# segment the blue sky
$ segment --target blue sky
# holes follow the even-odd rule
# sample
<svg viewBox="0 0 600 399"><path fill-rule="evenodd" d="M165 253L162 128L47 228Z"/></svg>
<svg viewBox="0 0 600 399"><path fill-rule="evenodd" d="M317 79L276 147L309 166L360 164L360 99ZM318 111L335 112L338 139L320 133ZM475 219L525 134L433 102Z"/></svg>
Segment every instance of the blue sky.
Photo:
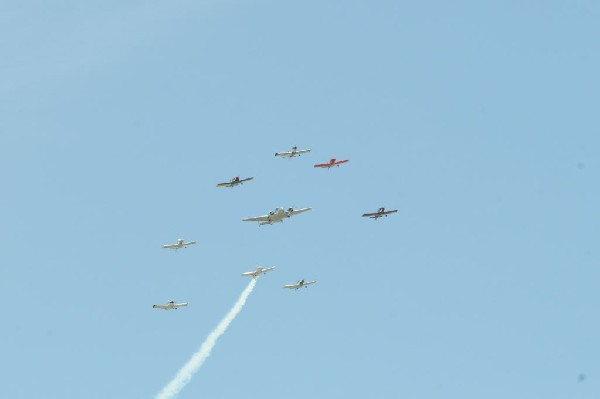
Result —
<svg viewBox="0 0 600 399"><path fill-rule="evenodd" d="M599 133L600 54L598 48L600 5L593 1L458 1L454 2L342 1L151 1L0 2L0 171L2 177L0 287L5 302L0 347L3 396L14 398L150 398L162 389L228 311L247 283L239 274L258 265L278 267L262 279L201 370L181 393L180 398L285 397L536 398L597 398L600 388L598 303ZM312 211L277 225L259 228L240 219L263 214L277 206L313 207ZM199 241L198 246L174 253L159 247L180 237ZM317 279L319 284L301 292L285 292L280 286L302 278ZM313 148L311 154L289 161L272 156L293 146ZM172 299L191 303L187 309L159 313L150 306ZM382 206L400 211L378 222L359 217ZM214 187L236 175L256 179L235 190ZM351 161L331 172L311 167L334 157Z"/></svg>

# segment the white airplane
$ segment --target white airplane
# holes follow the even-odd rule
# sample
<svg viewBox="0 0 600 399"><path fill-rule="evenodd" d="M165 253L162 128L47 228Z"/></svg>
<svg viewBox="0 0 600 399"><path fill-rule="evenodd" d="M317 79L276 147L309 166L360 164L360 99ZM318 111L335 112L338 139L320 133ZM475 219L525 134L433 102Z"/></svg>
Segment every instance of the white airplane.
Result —
<svg viewBox="0 0 600 399"><path fill-rule="evenodd" d="M255 271L248 272L242 273L242 276L249 276L255 278L261 275L261 274L265 274L268 272L272 271L275 267L265 268L258 266L257 266Z"/></svg>
<svg viewBox="0 0 600 399"><path fill-rule="evenodd" d="M183 239L178 239L176 244L172 244L162 245L162 248L170 249L174 249L177 250L181 248L187 248L187 246L196 244L196 241L191 241L186 243Z"/></svg>
<svg viewBox="0 0 600 399"><path fill-rule="evenodd" d="M303 278L302 280L300 280L295 284L284 285L283 288L292 289L296 290L303 287L306 288L307 288L307 286L317 283L317 281L315 281L305 282Z"/></svg>
<svg viewBox="0 0 600 399"><path fill-rule="evenodd" d="M268 224L269 225L273 224L277 222L283 222L284 219L300 213L308 211L312 209L311 207L294 210L293 208L288 208L286 211L283 207L279 207L272 211L267 215L255 217L245 218L241 221L254 221L259 222L259 226Z"/></svg>
<svg viewBox="0 0 600 399"><path fill-rule="evenodd" d="M312 150L308 149L298 150L298 149L295 145L290 151L284 152L279 152L275 153L275 156L279 156L283 158L287 158L291 159L292 157L299 156L304 153L310 152Z"/></svg>
<svg viewBox="0 0 600 399"><path fill-rule="evenodd" d="M157 308L165 310L177 309L180 307L187 307L188 305L188 303L176 303L172 300L170 300L165 304L167 305L153 305L153 308Z"/></svg>

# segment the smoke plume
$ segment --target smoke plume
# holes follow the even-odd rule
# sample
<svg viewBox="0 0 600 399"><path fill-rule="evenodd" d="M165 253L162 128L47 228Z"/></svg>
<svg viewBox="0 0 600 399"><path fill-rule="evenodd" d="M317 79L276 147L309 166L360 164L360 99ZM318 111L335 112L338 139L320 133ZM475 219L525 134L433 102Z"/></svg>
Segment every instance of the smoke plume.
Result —
<svg viewBox="0 0 600 399"><path fill-rule="evenodd" d="M179 371L172 381L168 383L156 397L156 399L167 399L176 397L181 390L185 387L192 377L210 355L212 350L218 339L227 329L230 324L242 309L246 301L256 285L257 279L253 278L244 290L237 301L232 308L213 331L208 336L199 349Z"/></svg>

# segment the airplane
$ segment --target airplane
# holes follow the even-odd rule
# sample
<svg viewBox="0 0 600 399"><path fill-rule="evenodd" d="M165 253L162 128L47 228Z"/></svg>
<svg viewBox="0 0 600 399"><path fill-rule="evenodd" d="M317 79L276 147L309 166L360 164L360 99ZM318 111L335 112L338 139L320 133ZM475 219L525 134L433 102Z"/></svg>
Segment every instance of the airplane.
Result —
<svg viewBox="0 0 600 399"><path fill-rule="evenodd" d="M295 145L290 151L286 152L279 152L275 153L275 156L278 156L291 159L292 157L299 156L304 153L310 152L312 150L308 149L298 150L298 149Z"/></svg>
<svg viewBox="0 0 600 399"><path fill-rule="evenodd" d="M296 290L303 287L306 288L310 285L317 283L317 281L315 281L305 282L303 278L302 280L299 280L296 284L284 285L283 288L292 289Z"/></svg>
<svg viewBox="0 0 600 399"><path fill-rule="evenodd" d="M389 214L397 212L397 210L394 210L386 211L384 207L380 207L377 212L371 213L366 213L361 216L366 217L372 218L376 220L379 218L385 216L386 218Z"/></svg>
<svg viewBox="0 0 600 399"><path fill-rule="evenodd" d="M339 165L345 163L349 161L350 160L344 160L338 161L334 158L333 158L327 163L314 165L315 168L325 168L329 169L334 166L340 167L339 166Z"/></svg>
<svg viewBox="0 0 600 399"><path fill-rule="evenodd" d="M181 248L187 248L187 246L196 244L196 241L191 241L186 243L183 239L178 239L176 244L172 244L162 245L162 248L170 249L174 249L177 250Z"/></svg>
<svg viewBox="0 0 600 399"><path fill-rule="evenodd" d="M153 308L157 308L165 310L177 309L180 307L187 307L188 305L188 303L176 303L172 300L170 300L165 304L167 305L153 305Z"/></svg>
<svg viewBox="0 0 600 399"><path fill-rule="evenodd" d="M224 183L220 183L215 186L220 187L234 187L248 181L253 180L253 177L248 178L239 180L241 179L238 175L230 180L230 182Z"/></svg>
<svg viewBox="0 0 600 399"><path fill-rule="evenodd" d="M272 211L267 215L242 219L242 221L254 221L259 222L259 226L268 224L269 225L273 224L277 222L283 222L283 219L288 218L292 216L312 209L311 207L294 210L292 207L286 210L280 207Z"/></svg>
<svg viewBox="0 0 600 399"><path fill-rule="evenodd" d="M250 276L254 278L258 277L262 274L266 274L266 273L271 271L276 267L265 268L258 266L257 266L255 271L248 272L242 273L242 276Z"/></svg>

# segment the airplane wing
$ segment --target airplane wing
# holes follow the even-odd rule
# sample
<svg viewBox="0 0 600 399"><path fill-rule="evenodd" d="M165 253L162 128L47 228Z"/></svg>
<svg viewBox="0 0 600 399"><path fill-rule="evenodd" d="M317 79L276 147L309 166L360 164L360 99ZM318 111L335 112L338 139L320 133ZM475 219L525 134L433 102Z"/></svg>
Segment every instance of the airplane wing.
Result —
<svg viewBox="0 0 600 399"><path fill-rule="evenodd" d="M382 213L384 215L394 213L398 211L399 210L392 210L390 211L386 211Z"/></svg>
<svg viewBox="0 0 600 399"><path fill-rule="evenodd" d="M326 164L317 164L313 166L316 168L324 168L329 167L332 165L328 163L324 163Z"/></svg>
<svg viewBox="0 0 600 399"><path fill-rule="evenodd" d="M294 215L308 211L312 209L311 207L307 207L309 208L305 208L294 210L291 212L291 215Z"/></svg>
<svg viewBox="0 0 600 399"><path fill-rule="evenodd" d="M246 218L242 219L242 221L259 221L259 222L263 221L267 221L269 220L269 216L267 215L263 216L262 216Z"/></svg>
<svg viewBox="0 0 600 399"><path fill-rule="evenodd" d="M241 183L255 179L253 178L255 177L251 177L249 178L243 179L238 182Z"/></svg>
<svg viewBox="0 0 600 399"><path fill-rule="evenodd" d="M361 216L366 217L372 217L378 215L378 213L365 213Z"/></svg>
<svg viewBox="0 0 600 399"><path fill-rule="evenodd" d="M292 289L296 289L300 286L297 284L292 284L290 285L284 285L283 288Z"/></svg>
<svg viewBox="0 0 600 399"><path fill-rule="evenodd" d="M182 307L186 307L189 305L186 303L180 303L172 305L176 308Z"/></svg>
<svg viewBox="0 0 600 399"><path fill-rule="evenodd" d="M168 306L164 305L153 305L153 308L157 308L165 310L168 310L169 309Z"/></svg>
<svg viewBox="0 0 600 399"><path fill-rule="evenodd" d="M333 164L337 165L345 163L349 161L350 160L340 160L342 161L337 161Z"/></svg>
<svg viewBox="0 0 600 399"><path fill-rule="evenodd" d="M171 249L176 249L180 247L176 244L169 244L167 245L162 245L162 248Z"/></svg>
<svg viewBox="0 0 600 399"><path fill-rule="evenodd" d="M228 182L226 183L220 183L215 186L219 187L231 187L235 185L234 183Z"/></svg>
<svg viewBox="0 0 600 399"><path fill-rule="evenodd" d="M302 285L304 286L307 286L317 283L317 281L311 281L310 282L306 282Z"/></svg>
<svg viewBox="0 0 600 399"><path fill-rule="evenodd" d="M312 151L309 149L305 149L303 150L298 150L294 151L297 153L295 154L301 154L306 153Z"/></svg>
<svg viewBox="0 0 600 399"><path fill-rule="evenodd" d="M292 153L290 152L279 152L275 153L275 156L287 157L291 157L292 155Z"/></svg>

